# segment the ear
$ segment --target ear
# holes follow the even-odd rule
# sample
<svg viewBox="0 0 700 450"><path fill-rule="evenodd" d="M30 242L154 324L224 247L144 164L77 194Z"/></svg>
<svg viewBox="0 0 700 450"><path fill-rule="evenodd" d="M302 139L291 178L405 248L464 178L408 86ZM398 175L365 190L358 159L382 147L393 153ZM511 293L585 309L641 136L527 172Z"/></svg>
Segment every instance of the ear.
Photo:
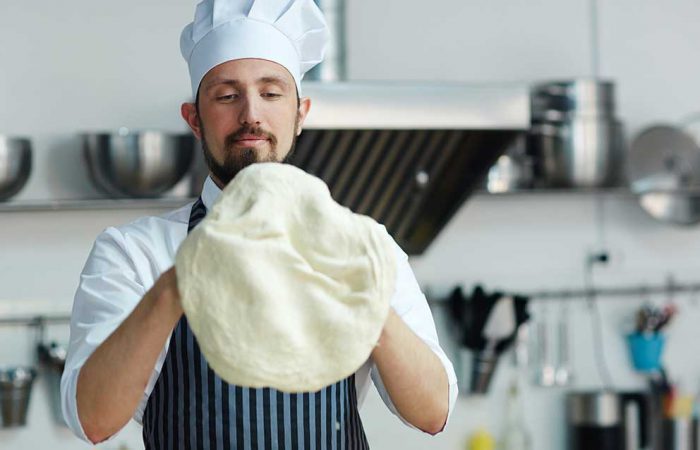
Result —
<svg viewBox="0 0 700 450"><path fill-rule="evenodd" d="M298 119L299 117L296 133L297 137L301 134L304 122L307 116L311 106L311 99L307 97L300 98L300 103L298 111Z"/></svg>
<svg viewBox="0 0 700 450"><path fill-rule="evenodd" d="M199 118L197 112L195 103L183 103L181 106L181 114L183 118L189 126L197 139L201 140L202 136Z"/></svg>

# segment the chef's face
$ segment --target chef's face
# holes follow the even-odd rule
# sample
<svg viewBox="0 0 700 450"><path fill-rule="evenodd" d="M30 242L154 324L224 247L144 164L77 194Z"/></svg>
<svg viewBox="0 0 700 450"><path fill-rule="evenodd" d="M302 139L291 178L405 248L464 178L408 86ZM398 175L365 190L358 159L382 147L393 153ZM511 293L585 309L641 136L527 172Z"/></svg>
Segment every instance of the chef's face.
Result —
<svg viewBox="0 0 700 450"><path fill-rule="evenodd" d="M301 132L303 123L310 106L309 98L298 99L295 81L289 72L279 64L262 59L240 59L220 64L209 71L201 82L196 102L182 104L182 115L202 144L204 155L215 183L222 188L242 169L255 162L286 162L291 155L297 137Z"/></svg>

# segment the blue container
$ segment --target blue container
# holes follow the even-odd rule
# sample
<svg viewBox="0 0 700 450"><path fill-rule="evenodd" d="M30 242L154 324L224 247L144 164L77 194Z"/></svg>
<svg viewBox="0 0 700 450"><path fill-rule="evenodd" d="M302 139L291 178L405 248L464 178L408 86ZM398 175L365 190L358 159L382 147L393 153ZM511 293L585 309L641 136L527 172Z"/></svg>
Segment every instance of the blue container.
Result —
<svg viewBox="0 0 700 450"><path fill-rule="evenodd" d="M648 334L634 333L627 336L627 339L633 364L636 370L644 372L654 371L661 369L661 358L665 340L665 336L659 333Z"/></svg>

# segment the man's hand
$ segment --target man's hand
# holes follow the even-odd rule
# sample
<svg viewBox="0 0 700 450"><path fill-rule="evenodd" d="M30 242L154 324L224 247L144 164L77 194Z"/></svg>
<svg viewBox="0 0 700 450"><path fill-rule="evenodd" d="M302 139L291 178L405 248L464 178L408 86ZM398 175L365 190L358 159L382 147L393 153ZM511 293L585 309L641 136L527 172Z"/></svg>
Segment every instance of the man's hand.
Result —
<svg viewBox="0 0 700 450"><path fill-rule="evenodd" d="M183 313L177 283L175 267L162 274L128 317L95 351L80 370L77 386L77 405L80 422L89 440L94 443L103 441L118 431L129 421L142 398L158 357L171 333Z"/></svg>
<svg viewBox="0 0 700 450"><path fill-rule="evenodd" d="M446 371L440 360L433 352L403 321L391 308L378 344L373 351L371 356L376 365L389 396L403 418L418 428L433 435L442 431L446 422L449 405L449 385Z"/></svg>

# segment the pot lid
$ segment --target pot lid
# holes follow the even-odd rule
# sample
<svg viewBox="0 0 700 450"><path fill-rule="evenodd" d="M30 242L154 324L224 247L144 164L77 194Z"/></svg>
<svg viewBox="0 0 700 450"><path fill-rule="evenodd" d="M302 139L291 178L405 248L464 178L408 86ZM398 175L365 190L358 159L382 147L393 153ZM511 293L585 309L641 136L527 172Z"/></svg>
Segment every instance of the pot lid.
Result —
<svg viewBox="0 0 700 450"><path fill-rule="evenodd" d="M629 160L629 178L633 192L640 194L649 192L670 191L676 191L700 186L700 150L691 135L680 129L669 125L655 125L644 130L635 138L630 149Z"/></svg>

